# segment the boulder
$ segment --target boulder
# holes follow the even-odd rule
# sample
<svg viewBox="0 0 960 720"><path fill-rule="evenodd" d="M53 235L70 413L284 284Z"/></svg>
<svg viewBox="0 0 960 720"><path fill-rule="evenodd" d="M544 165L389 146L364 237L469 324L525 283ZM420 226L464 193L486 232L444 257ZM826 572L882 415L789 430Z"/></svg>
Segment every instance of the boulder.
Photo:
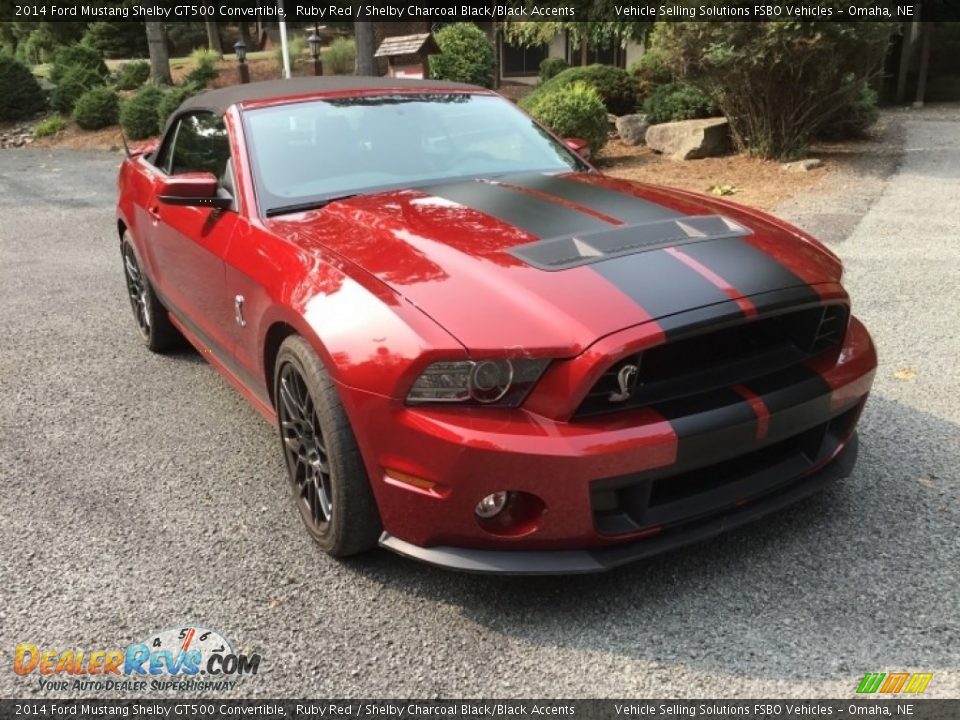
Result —
<svg viewBox="0 0 960 720"><path fill-rule="evenodd" d="M644 114L631 114L617 117L615 122L618 135L621 140L624 144L632 146L641 144L645 142L645 136L650 125Z"/></svg>
<svg viewBox="0 0 960 720"><path fill-rule="evenodd" d="M652 149L676 160L683 160L710 157L725 154L730 150L729 124L726 118L708 118L659 124L650 126L646 133L646 143Z"/></svg>

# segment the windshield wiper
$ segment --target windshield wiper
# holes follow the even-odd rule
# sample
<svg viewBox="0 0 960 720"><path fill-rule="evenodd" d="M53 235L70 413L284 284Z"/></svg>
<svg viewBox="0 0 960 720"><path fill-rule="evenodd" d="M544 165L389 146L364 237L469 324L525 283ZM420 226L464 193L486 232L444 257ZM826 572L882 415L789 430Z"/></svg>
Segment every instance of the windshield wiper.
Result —
<svg viewBox="0 0 960 720"><path fill-rule="evenodd" d="M322 208L331 203L338 201L347 199L358 196L361 193L351 193L342 195L329 197L300 203L270 208L264 212L267 217L293 213Z"/></svg>

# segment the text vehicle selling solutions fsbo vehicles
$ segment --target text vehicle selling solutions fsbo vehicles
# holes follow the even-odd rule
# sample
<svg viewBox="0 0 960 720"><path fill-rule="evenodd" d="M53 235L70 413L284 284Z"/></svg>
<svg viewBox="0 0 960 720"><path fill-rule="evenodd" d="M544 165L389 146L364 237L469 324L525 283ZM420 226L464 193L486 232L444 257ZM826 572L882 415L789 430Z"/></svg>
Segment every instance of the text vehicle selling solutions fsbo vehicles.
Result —
<svg viewBox="0 0 960 720"><path fill-rule="evenodd" d="M839 260L815 239L765 214L713 198L605 177L587 163L584 142L556 138L507 101L481 88L440 82L344 77L257 83L205 92L186 101L172 117L161 140L137 149L120 167L117 227L130 302L140 335L150 350L163 351L185 336L277 427L294 499L308 531L325 551L338 557L380 546L437 565L482 572L535 573L598 571L713 535L778 509L849 473L857 453L855 427L875 373L876 353L865 327L851 313Z"/></svg>

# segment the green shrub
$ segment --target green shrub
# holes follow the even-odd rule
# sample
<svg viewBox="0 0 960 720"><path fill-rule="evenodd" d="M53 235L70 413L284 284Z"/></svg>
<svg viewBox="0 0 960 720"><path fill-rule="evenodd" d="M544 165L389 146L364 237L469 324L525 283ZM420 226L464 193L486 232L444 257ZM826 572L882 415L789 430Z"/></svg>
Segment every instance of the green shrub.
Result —
<svg viewBox="0 0 960 720"><path fill-rule="evenodd" d="M637 102L635 81L622 69L607 65L594 64L589 66L573 67L565 70L549 80L541 84L520 103L523 108L529 109L530 105L538 102L537 96L567 85L583 82L595 88L599 94L608 112L617 115L635 113Z"/></svg>
<svg viewBox="0 0 960 720"><path fill-rule="evenodd" d="M46 105L45 96L36 79L25 65L7 54L0 53L0 121L25 119L45 109Z"/></svg>
<svg viewBox="0 0 960 720"><path fill-rule="evenodd" d="M867 84L863 84L857 95L848 103L838 108L834 115L828 119L818 133L819 137L836 140L863 137L867 129L879 120L878 96L877 92Z"/></svg>
<svg viewBox="0 0 960 720"><path fill-rule="evenodd" d="M160 131L164 130L168 119L179 107L185 100L198 93L201 89L194 85L185 84L173 88L165 92L157 107L157 116L158 128Z"/></svg>
<svg viewBox="0 0 960 720"><path fill-rule="evenodd" d="M540 94L536 100L528 110L531 115L559 136L581 138L588 141L594 153L603 147L608 137L608 123L607 112L602 99L595 88L583 82L579 82L560 86Z"/></svg>
<svg viewBox="0 0 960 720"><path fill-rule="evenodd" d="M665 64L663 53L654 47L646 51L639 59L632 63L628 69L628 74L635 78L638 98L649 98L658 87L672 82L672 74L669 67Z"/></svg>
<svg viewBox="0 0 960 720"><path fill-rule="evenodd" d="M135 90L145 83L149 79L150 73L150 64L145 61L134 61L127 62L120 66L116 72L115 81L117 87L122 90Z"/></svg>
<svg viewBox="0 0 960 720"><path fill-rule="evenodd" d="M58 85L68 71L74 68L83 68L91 70L105 80L109 75L109 71L101 55L94 47L79 43L63 47L56 51L50 73L50 81Z"/></svg>
<svg viewBox="0 0 960 720"><path fill-rule="evenodd" d="M114 89L106 86L101 86L89 90L78 98L74 108L74 119L81 128L91 130L117 125L119 113L119 97Z"/></svg>
<svg viewBox="0 0 960 720"><path fill-rule="evenodd" d="M721 112L729 119L732 137L739 148L769 159L789 160L803 155L809 140L837 114L837 108L848 106L861 91L863 85L881 69L894 23L881 22L795 21L766 23L706 22L658 23L652 40L677 78L700 88L716 102Z"/></svg>
<svg viewBox="0 0 960 720"><path fill-rule="evenodd" d="M68 125L63 117L58 114L54 114L37 124L34 128L33 133L34 137L40 138L54 135L64 130Z"/></svg>
<svg viewBox="0 0 960 720"><path fill-rule="evenodd" d="M84 66L75 66L70 68L62 75L51 96L51 105L60 112L66 114L72 113L76 102L80 96L89 90L105 84L104 77L94 70Z"/></svg>
<svg viewBox="0 0 960 720"><path fill-rule="evenodd" d="M164 94L160 88L152 84L146 84L134 96L122 104L119 117L121 125L127 138L135 140L143 139L158 134L159 130L158 115L158 108Z"/></svg>
<svg viewBox="0 0 960 720"><path fill-rule="evenodd" d="M95 22L90 24L83 38L83 43L92 46L106 58L114 59L119 58L146 57L148 53L144 23L131 21L122 22Z"/></svg>
<svg viewBox="0 0 960 720"><path fill-rule="evenodd" d="M564 59L559 57L548 57L541 62L539 68L539 75L541 82L547 81L570 67L568 62Z"/></svg>
<svg viewBox="0 0 960 720"><path fill-rule="evenodd" d="M192 85L200 89L207 87L211 81L218 76L219 72L216 67L219 57L216 52L203 48L196 48L191 55L191 59L196 66L184 77L183 85Z"/></svg>
<svg viewBox="0 0 960 720"><path fill-rule="evenodd" d="M429 57L430 73L433 78L473 84L488 87L492 86L495 57L493 45L483 30L471 23L455 23L444 27L436 33L435 38L442 53Z"/></svg>
<svg viewBox="0 0 960 720"><path fill-rule="evenodd" d="M671 83L658 87L644 103L643 109L650 124L655 124L710 117L715 115L717 111L715 106L703 92L693 86L683 83Z"/></svg>
<svg viewBox="0 0 960 720"><path fill-rule="evenodd" d="M338 75L353 73L355 66L356 49L354 40L340 37L334 40L329 47L323 57L325 67L325 71Z"/></svg>
<svg viewBox="0 0 960 720"><path fill-rule="evenodd" d="M46 23L28 33L19 43L17 47L17 58L27 64L39 64L51 61L57 47L57 42Z"/></svg>

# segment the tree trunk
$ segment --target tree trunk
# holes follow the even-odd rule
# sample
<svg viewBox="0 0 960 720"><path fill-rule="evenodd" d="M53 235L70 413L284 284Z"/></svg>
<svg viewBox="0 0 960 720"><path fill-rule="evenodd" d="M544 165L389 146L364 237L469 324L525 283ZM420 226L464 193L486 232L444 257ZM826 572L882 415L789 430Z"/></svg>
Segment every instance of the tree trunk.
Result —
<svg viewBox="0 0 960 720"><path fill-rule="evenodd" d="M208 39L208 48L222 57L223 50L221 41L218 30L217 23L212 21L205 21L206 30Z"/></svg>
<svg viewBox="0 0 960 720"><path fill-rule="evenodd" d="M151 79L156 83L168 85L172 84L169 61L169 57L163 25L161 22L145 22L151 70Z"/></svg>
<svg viewBox="0 0 960 720"><path fill-rule="evenodd" d="M580 65L585 67L588 63L588 41L585 35L580 38Z"/></svg>
<svg viewBox="0 0 960 720"><path fill-rule="evenodd" d="M356 51L356 57L355 74L361 76L378 76L376 62L374 56L375 49L374 26L372 22L366 21L354 21L354 28Z"/></svg>

